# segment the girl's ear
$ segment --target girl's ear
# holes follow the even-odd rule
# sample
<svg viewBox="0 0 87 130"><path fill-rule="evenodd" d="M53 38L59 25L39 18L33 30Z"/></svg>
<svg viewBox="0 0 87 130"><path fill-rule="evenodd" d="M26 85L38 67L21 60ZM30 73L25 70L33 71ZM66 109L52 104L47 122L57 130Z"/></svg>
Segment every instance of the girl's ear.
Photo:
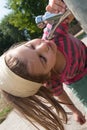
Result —
<svg viewBox="0 0 87 130"><path fill-rule="evenodd" d="M7 65L10 69L16 65L17 65L18 61L17 58L10 56L12 55L7 54L5 57L5 62L6 60Z"/></svg>

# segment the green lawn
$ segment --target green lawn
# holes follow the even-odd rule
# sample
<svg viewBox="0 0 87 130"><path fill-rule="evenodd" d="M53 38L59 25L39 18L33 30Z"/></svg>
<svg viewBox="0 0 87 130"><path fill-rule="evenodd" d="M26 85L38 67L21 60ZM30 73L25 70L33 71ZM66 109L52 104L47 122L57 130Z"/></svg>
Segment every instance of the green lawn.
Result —
<svg viewBox="0 0 87 130"><path fill-rule="evenodd" d="M9 105L11 104L8 104L4 98L0 95L0 124L5 118L6 120L6 118L8 114L12 109L13 108Z"/></svg>

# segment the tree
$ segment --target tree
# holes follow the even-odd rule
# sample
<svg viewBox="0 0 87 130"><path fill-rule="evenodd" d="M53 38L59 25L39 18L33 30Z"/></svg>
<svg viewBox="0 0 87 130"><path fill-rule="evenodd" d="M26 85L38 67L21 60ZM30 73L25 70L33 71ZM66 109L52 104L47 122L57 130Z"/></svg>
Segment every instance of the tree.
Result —
<svg viewBox="0 0 87 130"><path fill-rule="evenodd" d="M11 14L9 15L3 19L0 25L0 54L2 54L4 50L8 49L12 44L19 42L28 40L30 38L28 34L27 36L27 31L22 29L23 30L20 30L16 27L15 27L9 23L9 19L11 16Z"/></svg>
<svg viewBox="0 0 87 130"><path fill-rule="evenodd" d="M21 29L25 29L28 30L29 34L30 34L31 38L35 38L36 37L41 36L42 31L39 29L38 28L35 22L35 18L37 15L44 14L46 5L48 1L49 0L8 0L8 7L12 9L13 11L13 15L10 19L10 23L14 25L14 26L19 28L21 31Z"/></svg>

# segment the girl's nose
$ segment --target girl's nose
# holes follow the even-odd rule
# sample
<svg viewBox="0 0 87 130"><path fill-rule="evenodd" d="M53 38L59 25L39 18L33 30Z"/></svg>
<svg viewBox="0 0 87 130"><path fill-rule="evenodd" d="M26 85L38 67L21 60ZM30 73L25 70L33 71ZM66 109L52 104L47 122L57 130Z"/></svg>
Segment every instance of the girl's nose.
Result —
<svg viewBox="0 0 87 130"><path fill-rule="evenodd" d="M49 51L49 47L47 43L43 43L43 41L40 45L36 46L37 53L38 52L48 52Z"/></svg>

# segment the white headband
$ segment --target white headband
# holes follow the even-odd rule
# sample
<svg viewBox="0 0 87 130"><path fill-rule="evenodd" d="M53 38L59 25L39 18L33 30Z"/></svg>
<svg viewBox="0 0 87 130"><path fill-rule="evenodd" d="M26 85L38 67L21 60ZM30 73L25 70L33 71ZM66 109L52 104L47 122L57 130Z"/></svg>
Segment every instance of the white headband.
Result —
<svg viewBox="0 0 87 130"><path fill-rule="evenodd" d="M0 89L5 91L6 92L15 96L22 97L26 97L34 95L39 89L40 88L42 84L40 83L33 82L28 80L24 79L17 75L8 68L5 62L4 56L0 57Z"/></svg>

